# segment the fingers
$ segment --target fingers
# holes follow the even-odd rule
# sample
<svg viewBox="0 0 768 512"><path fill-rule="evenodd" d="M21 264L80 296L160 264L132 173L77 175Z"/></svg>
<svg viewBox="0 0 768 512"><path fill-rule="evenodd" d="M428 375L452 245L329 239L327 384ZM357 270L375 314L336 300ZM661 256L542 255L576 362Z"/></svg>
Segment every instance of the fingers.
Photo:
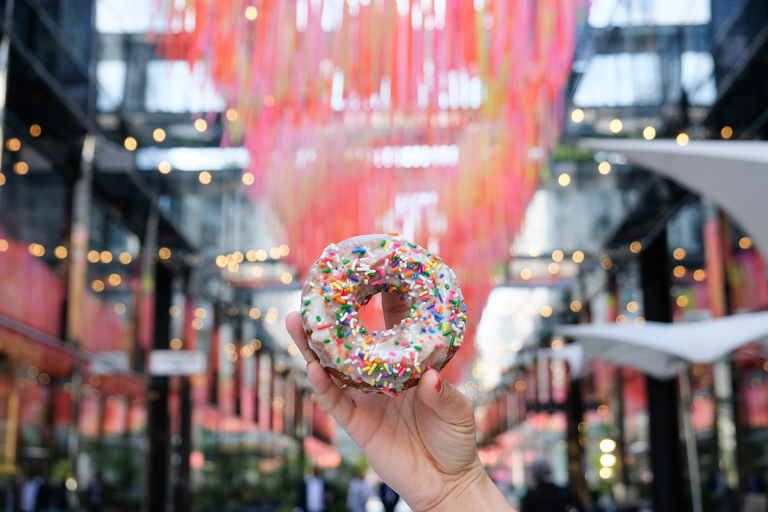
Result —
<svg viewBox="0 0 768 512"><path fill-rule="evenodd" d="M433 369L428 371L420 380L417 390L419 398L434 411L437 416L442 420L453 425L462 426L470 426L474 424L474 413L471 399L457 390L454 386L440 377L437 371Z"/></svg>
<svg viewBox="0 0 768 512"><path fill-rule="evenodd" d="M336 420L342 428L346 428L349 424L352 418L356 406L351 398L337 385L329 374L324 370L320 364L315 361L310 361L307 366L307 370L309 381L311 385L326 408Z"/></svg>
<svg viewBox="0 0 768 512"><path fill-rule="evenodd" d="M348 424L355 406L351 399L322 367L315 359L314 354L308 346L301 321L300 313L292 312L286 318L286 327L291 337L301 352L304 358L308 361L307 370L310 383L325 406L342 427Z"/></svg>
<svg viewBox="0 0 768 512"><path fill-rule="evenodd" d="M297 312L292 312L287 315L286 320L286 326L287 330L294 342L300 350L303 356L307 362L314 361L315 359L311 350L308 346L303 327L301 323L301 315Z"/></svg>
<svg viewBox="0 0 768 512"><path fill-rule="evenodd" d="M401 299L401 295L397 294L382 292L382 308L384 315L385 326L388 329L394 325L398 324L405 318L409 311L408 306Z"/></svg>

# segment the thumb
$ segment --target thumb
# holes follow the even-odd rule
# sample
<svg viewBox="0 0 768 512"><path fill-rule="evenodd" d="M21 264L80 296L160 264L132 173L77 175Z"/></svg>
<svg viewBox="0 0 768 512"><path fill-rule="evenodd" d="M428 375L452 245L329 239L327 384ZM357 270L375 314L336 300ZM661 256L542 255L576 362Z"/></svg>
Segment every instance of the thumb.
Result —
<svg viewBox="0 0 768 512"><path fill-rule="evenodd" d="M472 400L461 392L448 382L440 378L439 373L433 369L427 372L420 380L417 390L419 398L434 411L439 418L447 423L459 426L474 427L474 412Z"/></svg>

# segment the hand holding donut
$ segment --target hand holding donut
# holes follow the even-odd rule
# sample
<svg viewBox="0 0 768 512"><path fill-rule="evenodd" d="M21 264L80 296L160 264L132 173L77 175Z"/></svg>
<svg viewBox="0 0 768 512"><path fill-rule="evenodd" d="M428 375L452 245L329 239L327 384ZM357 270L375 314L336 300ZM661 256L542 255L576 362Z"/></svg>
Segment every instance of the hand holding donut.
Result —
<svg viewBox="0 0 768 512"><path fill-rule="evenodd" d="M485 473L478 457L472 401L439 376L438 372L461 346L466 322L466 308L454 273L439 257L395 234L359 236L328 246L310 271L303 289L301 313L291 313L286 320L288 331L308 362L307 370L310 383L327 409L361 449L374 469L415 511L513 510ZM382 293L382 303L387 331L368 333L358 315L359 309L376 293Z"/></svg>
<svg viewBox="0 0 768 512"><path fill-rule="evenodd" d="M416 387L394 398L381 394L364 394L351 387L342 388L320 365L307 345L299 313L291 313L286 320L288 331L306 359L309 380L325 407L360 448L378 475L397 491L414 511L514 510L485 473L477 454L475 426L472 401L449 383L441 380L436 370L429 370L422 377ZM396 295L384 294L382 300L386 324L390 325L404 316L407 310Z"/></svg>

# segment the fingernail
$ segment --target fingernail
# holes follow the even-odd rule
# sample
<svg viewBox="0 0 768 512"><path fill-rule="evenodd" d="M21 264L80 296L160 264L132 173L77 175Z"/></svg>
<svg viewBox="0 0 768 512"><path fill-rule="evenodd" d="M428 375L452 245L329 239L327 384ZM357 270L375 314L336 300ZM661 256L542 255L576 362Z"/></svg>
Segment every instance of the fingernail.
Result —
<svg viewBox="0 0 768 512"><path fill-rule="evenodd" d="M435 387L438 393L442 392L441 391L442 385L442 380L439 375L439 373L435 370L436 376L437 374L437 379L438 379L436 384Z"/></svg>
<svg viewBox="0 0 768 512"><path fill-rule="evenodd" d="M307 367L306 365L307 371L310 365L313 361L309 361L308 363L307 361Z"/></svg>

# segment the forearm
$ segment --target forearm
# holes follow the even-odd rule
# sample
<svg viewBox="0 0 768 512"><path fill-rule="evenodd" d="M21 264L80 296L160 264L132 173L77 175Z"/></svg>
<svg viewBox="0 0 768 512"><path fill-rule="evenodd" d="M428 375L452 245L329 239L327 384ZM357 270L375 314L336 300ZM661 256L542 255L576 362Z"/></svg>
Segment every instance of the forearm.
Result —
<svg viewBox="0 0 768 512"><path fill-rule="evenodd" d="M424 512L464 512L470 510L485 510L497 512L513 512L514 509L501 492L480 467L469 474L452 490L447 493L444 498L433 506L425 509Z"/></svg>

